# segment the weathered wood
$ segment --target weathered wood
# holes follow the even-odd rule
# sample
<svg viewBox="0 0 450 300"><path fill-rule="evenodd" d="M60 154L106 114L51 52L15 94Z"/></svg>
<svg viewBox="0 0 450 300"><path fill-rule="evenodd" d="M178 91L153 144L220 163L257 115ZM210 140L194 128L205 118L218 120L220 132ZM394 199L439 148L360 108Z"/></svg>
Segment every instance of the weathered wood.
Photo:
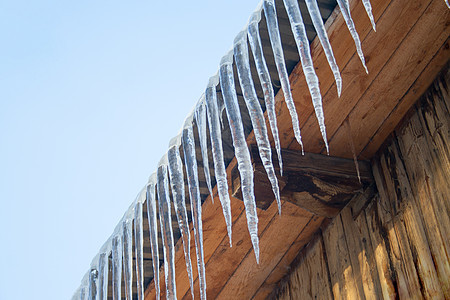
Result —
<svg viewBox="0 0 450 300"><path fill-rule="evenodd" d="M355 191L360 190L362 186L358 179L355 167L353 160L346 159L317 154L309 153L302 155L301 151L286 150L282 150L283 160L283 177L279 176L279 187L282 195L285 195L288 200L318 215L329 217L334 217L353 195ZM257 147L251 147L254 172L255 192L255 198L257 203L257 207L261 209L266 209L274 200L272 188L259 156ZM365 161L360 161L359 164L361 181L365 184L373 181L369 164ZM236 166L231 173L231 179L233 192L233 196L242 199L242 193L240 189L240 180ZM279 173L279 167L277 159L274 157L274 167L277 173Z"/></svg>
<svg viewBox="0 0 450 300"><path fill-rule="evenodd" d="M366 206L373 198L376 193L376 189L375 184L370 184L362 191L358 193L356 193L347 205L350 211L353 218L354 219L356 219Z"/></svg>
<svg viewBox="0 0 450 300"><path fill-rule="evenodd" d="M289 276L289 281L284 286L277 298L281 300L288 299L332 299L331 285L328 279L329 275L327 265L327 261L324 255L324 251L321 234L303 251L299 266Z"/></svg>
<svg viewBox="0 0 450 300"><path fill-rule="evenodd" d="M434 156L439 148L431 140L440 140L439 133L440 128L430 131L434 126L423 126L426 124L422 118L430 108L443 104L443 100L436 101L434 106L427 97L421 101L426 105L419 107L406 126L399 130L398 136L399 146L403 156L414 196L414 204L419 211L420 220L423 225L442 289L447 298L450 297L450 268L447 255L450 242L448 238L449 230L448 201L448 181L445 173L448 172L449 162L444 150L439 158ZM433 123L440 122L444 128L443 139L448 138L448 113L441 114L441 120L437 111L433 118ZM447 144L445 139L441 145L445 148ZM440 109L445 110L445 106Z"/></svg>
<svg viewBox="0 0 450 300"><path fill-rule="evenodd" d="M381 225L387 234L387 244L389 251L391 263L395 273L397 284L399 299L411 299L416 295L420 295L420 286L417 273L413 263L413 260L409 246L404 237L406 236L404 226L398 222L393 222L393 205L390 204L389 200L389 196L383 176L377 163L375 163L371 166L373 171L380 197L377 206L377 212L380 218Z"/></svg>
<svg viewBox="0 0 450 300"><path fill-rule="evenodd" d="M258 289L267 277L280 261L289 248L312 217L312 215L304 210L288 202L284 202L283 208L281 217L275 215L270 224L260 235L260 262L257 266L252 250L248 252L246 257L242 261L217 297L217 299L249 299Z"/></svg>
<svg viewBox="0 0 450 300"><path fill-rule="evenodd" d="M384 236L388 235L383 230L377 211L378 196L373 200L365 210L365 217L367 222L368 232L373 251L374 258L376 263L377 271L382 292L381 294L384 299L396 299L397 293L394 284L395 284L393 276L391 272L391 265L388 252Z"/></svg>
<svg viewBox="0 0 450 300"><path fill-rule="evenodd" d="M350 260L357 284L359 292L362 295L367 299L377 299L377 295L381 295L381 289L376 271L375 262L373 258L373 250L366 234L367 230L367 226L364 215L363 215L358 218L358 222L353 219L351 208L348 206L342 210L341 215L342 222L349 251Z"/></svg>
<svg viewBox="0 0 450 300"><path fill-rule="evenodd" d="M349 254L349 250L346 242L345 235L342 224L341 217L337 216L324 232L323 237L327 257L329 272L330 273L333 295L335 299L360 299L364 296L359 290L357 284L354 271L351 264Z"/></svg>
<svg viewBox="0 0 450 300"><path fill-rule="evenodd" d="M318 230L324 218L317 216L313 216L308 223L300 233L297 238L292 244L281 260L268 276L252 298L256 300L259 299L265 299L277 288L277 284L286 274L294 260L298 255L301 249L308 243L309 243L314 235ZM323 262L322 265L326 265Z"/></svg>
<svg viewBox="0 0 450 300"><path fill-rule="evenodd" d="M377 46L372 49L367 49L367 56L371 55L370 51L376 51L376 57L372 57L368 64L370 72L368 77L372 79L365 83L359 81L360 86L364 91L361 97L360 90L353 89L353 94L343 92L341 103L331 114L335 114L337 118L342 118L342 111L346 109L347 101L360 96L360 101L349 110L348 118L351 125L356 153L360 153L389 114L445 42L450 34L449 25L450 10L444 9L440 1L433 0L428 7L424 1L410 1L402 7L404 15L400 15L398 19L394 19L386 13L382 18L386 16L395 23L382 22L383 26L376 34L380 40L378 44L369 43ZM331 154L338 156L346 156L348 152L343 146L347 141L344 126L336 129L339 133L332 137L330 144ZM398 29L409 25L414 24L404 39L393 35L404 35L408 31L391 30L392 27ZM393 55L384 66L385 61L382 56L389 55ZM328 133L333 134L333 127L328 125ZM377 60L382 64L373 64L371 69L371 62L375 62ZM397 37L401 43L392 43ZM390 8L401 3L396 1ZM422 51L416 51L425 44ZM416 16L420 16L415 25ZM411 12L406 10L409 5ZM428 29L432 27L432 32Z"/></svg>

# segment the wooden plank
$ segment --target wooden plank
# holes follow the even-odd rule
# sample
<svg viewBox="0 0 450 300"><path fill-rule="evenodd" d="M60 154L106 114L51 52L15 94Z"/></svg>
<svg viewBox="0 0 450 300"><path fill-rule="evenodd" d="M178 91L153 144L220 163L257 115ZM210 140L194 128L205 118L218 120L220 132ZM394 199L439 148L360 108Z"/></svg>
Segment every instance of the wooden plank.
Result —
<svg viewBox="0 0 450 300"><path fill-rule="evenodd" d="M379 294L381 296L381 288L378 279L378 274L372 271L376 271L375 263L373 259L373 249L366 239L370 238L366 234L367 230L367 226L365 222L365 217L361 216L358 218L358 222L354 220L350 207L346 206L340 214L348 247L350 259L352 267L360 294L364 296L365 299L377 299Z"/></svg>
<svg viewBox="0 0 450 300"><path fill-rule="evenodd" d="M270 294L276 289L278 283L287 273L290 269L291 264L298 255L301 250L306 244L310 242L315 233L319 230L324 218L314 215L292 244L289 249L277 265L268 276L253 296L252 299L256 300L259 299L267 299Z"/></svg>
<svg viewBox="0 0 450 300"><path fill-rule="evenodd" d="M384 40L380 42L374 50L378 51L377 56L381 62L387 61L381 56L391 54L383 51L392 51L393 46L395 51L384 66L376 66L372 72L380 72L366 85L360 86L364 92L361 98L361 90L354 90L353 94L343 92L343 102L348 103L347 95L352 98L360 98L358 102L352 109L348 117L352 130L351 136L353 137L356 153L360 153L365 147L373 135L382 124L386 117L392 111L420 74L446 41L450 33L449 21L450 11L444 8L440 0L434 0L427 8L422 1L409 1L411 9L415 11L411 17L410 12L404 11L408 14L400 15L394 24L381 23L388 32L378 32L377 34L386 35ZM337 129L338 133L333 136L330 142L330 146L333 150L332 154L338 156L351 157L351 152L343 146L347 143L348 139L345 132L346 128L342 126ZM414 18L415 14L420 13L426 8L421 17L402 41L401 37L392 36L396 32L404 32L397 29L407 22L405 18ZM333 127L330 126L328 132L333 134ZM400 46L395 42L397 37L401 42ZM340 104L340 112L346 109ZM336 109L333 113L338 115ZM388 9L394 6L394 2ZM390 28L396 28L395 32ZM396 5L401 4L396 1ZM432 27L432 32L428 29Z"/></svg>
<svg viewBox="0 0 450 300"><path fill-rule="evenodd" d="M250 257L255 261L252 245L247 228L247 219L244 210L233 225L233 227L238 229L233 232L233 247L230 249L228 236L225 236L208 261L206 265L207 297L211 299L215 299L226 283L228 278L233 274L236 268L250 251ZM258 210L258 231L260 235L263 232L274 217L278 217L278 210L277 203L273 202L271 206L266 210ZM198 276L194 283L194 293L199 295ZM192 298L189 290L183 295L178 295L184 299ZM281 215L284 217L284 210Z"/></svg>
<svg viewBox="0 0 450 300"><path fill-rule="evenodd" d="M395 107L389 114L378 129L371 138L369 143L365 147L359 155L360 158L365 159L372 157L377 151L389 135L397 126L400 122L402 118L417 100L427 89L434 79L436 74L441 70L448 61L450 54L450 48L449 41L448 39L428 64L427 66Z"/></svg>
<svg viewBox="0 0 450 300"><path fill-rule="evenodd" d="M386 232L387 240L386 246L388 250L392 268L395 274L398 295L400 299L411 299L421 294L419 280L413 262L412 256L409 247L405 247L405 243L402 243L402 238L405 234L401 235L404 229L393 222L393 210L392 206L389 202L388 193L384 179L381 172L378 163L374 163L372 166L380 198L377 204L377 213L384 232Z"/></svg>
<svg viewBox="0 0 450 300"><path fill-rule="evenodd" d="M323 237L331 280L332 290L335 299L360 299L364 296L358 289L353 269L350 260L349 253L342 224L341 216L339 214L323 233Z"/></svg>
<svg viewBox="0 0 450 300"><path fill-rule="evenodd" d="M378 197L376 197L365 210L365 214L361 217L365 217L367 222L368 234L373 251L374 258L376 263L377 272L381 288L381 294L384 299L396 299L397 293L394 282L393 274L391 274L391 265L388 252L387 244L384 237L387 236L382 227L380 219L377 213ZM399 282L400 288L403 282Z"/></svg>
<svg viewBox="0 0 450 300"><path fill-rule="evenodd" d="M312 217L311 214L286 201L283 206L282 217L276 216L272 219L271 223L260 236L260 265L256 264L253 254L249 251L238 267L216 299L247 299L251 297L261 285L270 273L276 266L297 237L299 233Z"/></svg>
<svg viewBox="0 0 450 300"><path fill-rule="evenodd" d="M302 255L300 263L296 269L289 276L289 281L281 291L277 298L281 300L288 299L332 299L333 297L331 290L327 265L327 261L324 255L324 249L322 239L320 235L307 247Z"/></svg>
<svg viewBox="0 0 450 300"><path fill-rule="evenodd" d="M305 139L310 134L320 134L318 128L317 122L314 118L313 126L314 130L306 130L303 125L314 112L310 97L302 69L301 64L297 64L290 76L291 88L302 129L302 135ZM342 71L349 61L355 54L354 42L340 13L334 20L330 20L329 27L327 32L333 49L334 55ZM311 53L316 71L320 82L320 88L323 95L330 92L334 93L333 101L337 101L336 90L333 77L321 45L317 38L311 45ZM300 149L300 147L295 140L294 142L291 119L289 113L284 102L284 97L281 89L276 96L276 104L279 132L281 133L280 140L282 148ZM353 19L356 25L361 40L365 39L368 33L372 31L370 23L367 17L361 1L349 1ZM379 1L372 1L372 6L374 18L378 22L381 15L389 5L390 1ZM315 152L311 150L313 145L304 141L305 149L309 152ZM352 81L343 81L343 90L352 85ZM357 70L357 74L365 74L360 62ZM330 115L326 114L327 127L329 124L328 119ZM328 105L327 100L324 100L324 106ZM339 99L338 103L343 103ZM323 145L322 140L319 144Z"/></svg>
<svg viewBox="0 0 450 300"><path fill-rule="evenodd" d="M447 254L450 249L448 236L450 223L445 203L448 202L448 192L444 192L449 188L442 178L442 166L446 165L445 161L438 164L430 158L430 152L434 150L427 148L428 140L424 137L430 134L427 129L423 127L418 116L419 110L411 119L406 127L401 130L402 134L399 138L399 144L402 151L409 177L414 195L415 205L420 211L419 215L424 227L427 239L442 289L447 298L450 297L450 268Z"/></svg>
<svg viewBox="0 0 450 300"><path fill-rule="evenodd" d="M399 228L405 227L406 234L404 248L410 247L413 261L418 273L421 284L423 296L427 299L445 299L440 285L431 255L428 243L419 214L415 206L415 202L403 164L394 141L392 145L387 148L387 155L385 156L386 162L382 161L383 172L387 186L391 188L390 196L392 201L401 201L402 208L401 213L393 219L395 224L399 224Z"/></svg>
<svg viewBox="0 0 450 300"><path fill-rule="evenodd" d="M338 99L336 89L329 89L323 97L324 111L328 137L332 137L339 128L349 113L359 100L364 91L369 87L380 71L397 48L400 43L407 34L430 1L419 1L397 0L391 2L379 19L376 33L372 31L365 37L361 39L364 52L367 59L368 75L362 70L361 63L358 56L354 55L345 66L341 70L343 85L342 95ZM323 145L315 116L311 115L302 128L304 139L305 149L309 152L320 153L323 149ZM345 144L330 146L331 155L336 156L334 153L342 148L350 150L347 145L347 139ZM355 145L358 143L355 139Z"/></svg>

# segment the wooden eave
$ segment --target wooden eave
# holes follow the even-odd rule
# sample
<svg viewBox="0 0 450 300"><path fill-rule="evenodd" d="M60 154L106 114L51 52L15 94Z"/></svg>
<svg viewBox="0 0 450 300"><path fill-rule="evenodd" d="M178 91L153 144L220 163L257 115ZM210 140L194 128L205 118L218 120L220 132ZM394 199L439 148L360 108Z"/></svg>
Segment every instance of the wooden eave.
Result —
<svg viewBox="0 0 450 300"><path fill-rule="evenodd" d="M350 143L351 137L359 160L370 160L413 104L432 82L439 71L450 59L448 42L450 14L443 0L422 0L418 1L402 0L371 0L377 32L373 31L361 0L350 0L351 12L362 43L369 74L365 73L356 53L354 44L339 10L335 10L327 21L328 33L343 80L342 96L338 99L334 80L319 41L315 38L310 46L323 97L324 111L331 156L352 159ZM279 217L275 200L265 209L259 209L260 265L256 264L248 232L243 202L235 197L231 199L233 227L233 248L229 247L226 228L219 200L216 194L214 204L208 196L202 207L204 247L208 299L231 299L266 298L289 269L290 264L324 222L332 217L297 205L292 200L293 196L282 199L282 213ZM300 121L305 152L325 155L324 146L300 63L296 65L290 76L290 83ZM280 136L282 148L291 151L299 151L300 147L294 139L290 117L285 104L282 91L278 91L276 98ZM175 247L177 298L190 298L189 283L180 239ZM195 248L192 241L191 250L195 281L195 296L199 298ZM145 299L155 299L155 290L153 280L146 289ZM236 161L233 157L227 168L228 178L234 178L232 173L236 166ZM161 297L165 298L164 269L160 268ZM366 198L362 192L357 203L351 202L357 208ZM248 134L248 145L255 145L253 133ZM229 180L231 195L233 192L233 180ZM350 126L343 126L347 121Z"/></svg>

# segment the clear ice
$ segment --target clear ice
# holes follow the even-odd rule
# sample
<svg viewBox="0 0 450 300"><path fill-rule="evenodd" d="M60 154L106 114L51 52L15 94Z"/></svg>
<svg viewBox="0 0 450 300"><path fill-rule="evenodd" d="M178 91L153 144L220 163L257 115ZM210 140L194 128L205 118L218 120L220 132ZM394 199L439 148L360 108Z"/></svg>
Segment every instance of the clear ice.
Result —
<svg viewBox="0 0 450 300"><path fill-rule="evenodd" d="M319 81L314 69L312 58L310 53L310 49L305 27L298 4L297 0L283 0L290 22L292 30L297 46L303 70L312 100L316 116L319 123L320 130L328 153L329 151L326 133L322 103L322 99L319 86Z"/></svg>
<svg viewBox="0 0 450 300"><path fill-rule="evenodd" d="M185 191L183 169L183 164L181 159L179 150L181 142L181 137L179 136L171 141L167 154L168 156L168 161L170 181L171 191L177 219L182 238L186 267L190 284L192 298L194 298L193 287L193 274L190 253L190 234L188 221L185 202Z"/></svg>
<svg viewBox="0 0 450 300"><path fill-rule="evenodd" d="M268 136L264 115L257 96L251 74L248 49L247 44L247 35L246 31L242 31L236 38L234 42L234 56L238 73L239 80L243 95L250 117L258 147L261 160L268 176L274 194L278 205L279 212L281 215L281 203L278 182L272 162L272 157L271 148Z"/></svg>
<svg viewBox="0 0 450 300"><path fill-rule="evenodd" d="M246 214L248 228L253 246L257 263L259 263L259 255L258 220L256 208L256 204L254 195L253 174L253 168L251 162L250 154L247 145L237 97L235 87L232 67L233 59L233 52L231 51L222 58L219 71L221 88L227 114L228 121L231 131L234 148L241 180L241 187Z"/></svg>
<svg viewBox="0 0 450 300"><path fill-rule="evenodd" d="M109 261L108 254L109 253L103 252L99 255L98 269L99 273L98 274L98 280L97 299L102 300L107 300L108 286Z"/></svg>
<svg viewBox="0 0 450 300"><path fill-rule="evenodd" d="M303 143L302 143L298 117L291 91L289 80L289 78L286 67L284 57L279 29L274 0L263 0L264 12L268 29L276 66L287 106L291 117L294 134L297 141L301 146L303 153Z"/></svg>
<svg viewBox="0 0 450 300"><path fill-rule="evenodd" d="M121 300L121 293L122 271L122 237L120 232L116 233L112 239L112 280L113 296L113 300Z"/></svg>
<svg viewBox="0 0 450 300"><path fill-rule="evenodd" d="M157 220L157 213L155 192L157 181L157 177L155 172L150 177L147 186L147 196L146 194L147 202L147 212L149 227L149 232L151 248L153 269L155 287L156 291L156 299L160 300L160 284L159 261L158 233Z"/></svg>
<svg viewBox="0 0 450 300"><path fill-rule="evenodd" d="M90 271L89 276L88 298L90 300L94 300L96 299L97 291L97 286L98 272L96 268L92 268Z"/></svg>
<svg viewBox="0 0 450 300"><path fill-rule="evenodd" d="M143 246L144 241L143 238L143 203L145 200L145 196L146 190L144 189L141 193L142 197L139 198L135 205L134 228L135 251L136 259L136 272L137 292L138 300L144 300L144 278L143 255L144 251Z"/></svg>
<svg viewBox="0 0 450 300"><path fill-rule="evenodd" d="M340 8L341 12L349 30L352 37L355 43L356 48L358 55L365 70L368 74L368 70L365 63L364 55L362 50L361 43L359 36L357 32L353 21L351 15L348 1L346 0L337 0L337 2Z"/></svg>
<svg viewBox="0 0 450 300"><path fill-rule="evenodd" d="M259 29L258 22L260 21L261 11L253 12L248 25L248 37L254 59L255 64L264 95L264 99L268 116L269 122L277 153L281 175L283 174L282 167L281 145L280 144L276 115L275 106L274 91L271 82L270 74L263 54L261 39L259 33Z"/></svg>
<svg viewBox="0 0 450 300"><path fill-rule="evenodd" d="M227 228L228 236L229 236L230 248L232 245L232 224L230 198L228 191L227 175L225 167L222 144L221 129L219 117L219 111L217 102L216 87L218 83L218 78L217 75L210 78L205 94L207 111L211 142L214 165L214 169L217 185L217 189L223 212Z"/></svg>
<svg viewBox="0 0 450 300"><path fill-rule="evenodd" d="M175 260L174 256L175 254L171 213L171 207L169 193L169 188L167 166L167 154L165 154L159 164L157 171L157 187L160 221L163 246L164 256L164 270L166 287L167 299L176 299L175 266Z"/></svg>
<svg viewBox="0 0 450 300"><path fill-rule="evenodd" d="M342 80L339 69L335 59L331 45L329 41L328 37L323 21L317 2L317 0L305 0L308 10L314 26L316 32L323 48L329 65L333 73L335 79L338 96L340 98L342 87Z"/></svg>
<svg viewBox="0 0 450 300"><path fill-rule="evenodd" d="M372 7L370 1L371 0L362 0L364 7L372 25L373 30L376 32L376 26L372 12Z"/></svg>
<svg viewBox="0 0 450 300"><path fill-rule="evenodd" d="M123 221L123 265L125 289L125 295L127 300L131 300L132 296L133 270L132 264L133 266L132 243L132 219L126 217Z"/></svg>
<svg viewBox="0 0 450 300"><path fill-rule="evenodd" d="M207 185L211 198L212 202L214 203L211 181L210 171L209 167L208 150L207 145L206 114L207 112L205 100L205 95L203 94L195 110L195 119L197 126L198 131L202 157L202 162Z"/></svg>
<svg viewBox="0 0 450 300"><path fill-rule="evenodd" d="M184 158L187 177L190 200L192 219L197 259L198 276L199 280L200 294L201 300L206 299L206 284L205 269L203 245L202 214L201 198L199 188L197 163L195 151L195 144L192 124L188 119L182 132L182 142L184 153Z"/></svg>

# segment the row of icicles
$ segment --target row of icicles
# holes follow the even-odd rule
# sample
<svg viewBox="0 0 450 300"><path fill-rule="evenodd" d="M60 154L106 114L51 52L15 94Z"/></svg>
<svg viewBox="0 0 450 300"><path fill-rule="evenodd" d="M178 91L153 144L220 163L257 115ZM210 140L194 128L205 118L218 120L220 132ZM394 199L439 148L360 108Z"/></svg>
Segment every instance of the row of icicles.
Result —
<svg viewBox="0 0 450 300"><path fill-rule="evenodd" d="M220 84L224 105L230 128L241 180L241 186L248 227L257 263L259 263L259 241L257 233L257 218L253 181L253 171L235 88L233 69L233 58L237 68L239 81L251 120L260 156L270 181L280 214L281 208L279 188L272 161L272 154L264 115L258 99L251 73L247 42L249 42L261 85L270 126L282 175L282 159L276 118L274 92L270 75L264 56L259 30L262 9L264 11L272 49L286 104L291 116L295 138L303 148L297 114L291 91L283 53L274 0L264 0L251 17L247 26L235 39L233 50L222 58L218 74L210 78L207 88L193 112L186 120L181 133L171 141L168 151L160 161L157 169L116 228L113 234L93 260L90 270L83 279L80 287L74 295L74 299L108 299L108 272L112 270L112 295L114 300L121 298L121 284L123 275L126 299L132 299L133 276L136 276L138 300L144 299L143 236L143 204L147 203L147 208L156 297L160 299L160 290L157 218L158 213L164 253L164 269L167 299L176 299L175 266L174 258L175 252L172 226L171 205L174 206L183 245L191 293L194 299L193 277L190 253L190 235L185 200L185 180L182 168L186 171L196 251L201 300L206 298L206 286L203 248L201 204L193 127L194 120L197 126L203 166L207 185L212 199L213 195L208 159L207 136L207 122L209 127L211 147L217 191L222 207L231 247L232 243L231 212L226 171L222 143L220 117L222 110L218 103L216 87ZM321 96L318 79L315 73L304 23L296 0L283 0L289 19L323 139L328 150ZM312 21L335 79L338 96L341 92L342 81L316 0L305 0ZM367 73L359 37L350 14L348 0L336 0L356 46L357 53ZM374 30L375 25L369 0L362 0ZM133 274L133 238L135 243L136 274ZM181 158L180 151L184 152L184 165ZM169 179L172 198L170 200Z"/></svg>

